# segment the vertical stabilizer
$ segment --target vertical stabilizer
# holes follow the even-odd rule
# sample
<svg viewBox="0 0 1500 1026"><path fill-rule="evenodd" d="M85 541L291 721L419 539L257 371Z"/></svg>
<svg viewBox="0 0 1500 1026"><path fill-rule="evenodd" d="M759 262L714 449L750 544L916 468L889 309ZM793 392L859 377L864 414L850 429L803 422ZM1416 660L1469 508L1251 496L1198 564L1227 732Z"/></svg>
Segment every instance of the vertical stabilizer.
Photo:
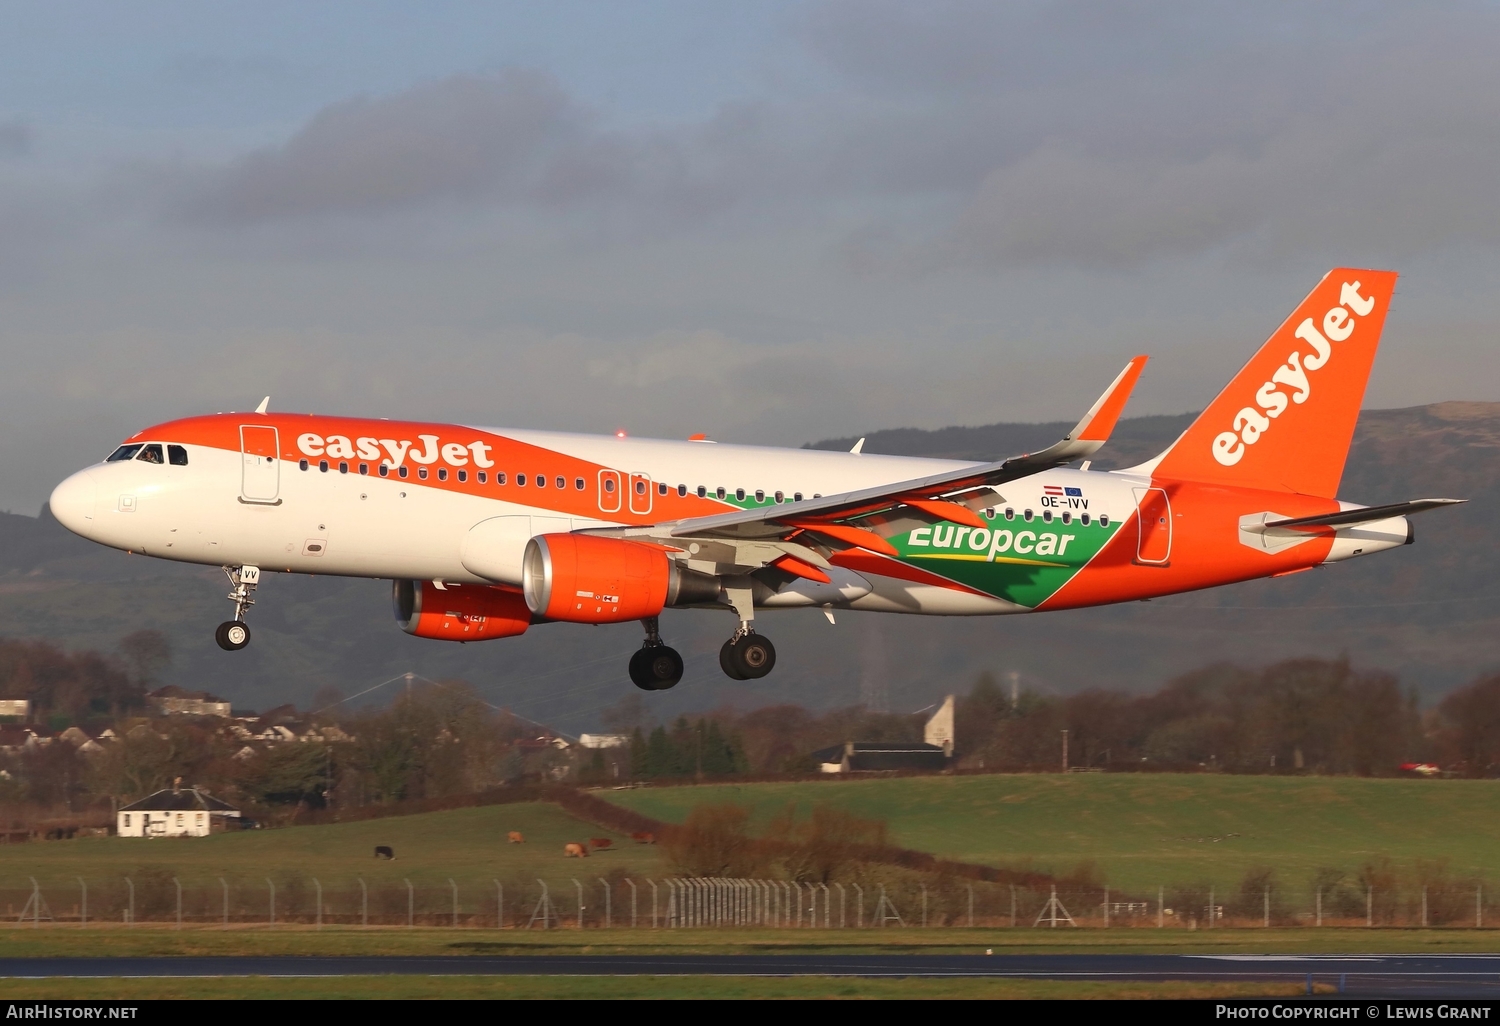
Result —
<svg viewBox="0 0 1500 1026"><path fill-rule="evenodd" d="M1158 478L1194 480L1243 487L1286 491L1331 498L1336 494L1397 276L1395 272L1339 267L1328 274L1191 426L1156 462L1152 473Z"/></svg>

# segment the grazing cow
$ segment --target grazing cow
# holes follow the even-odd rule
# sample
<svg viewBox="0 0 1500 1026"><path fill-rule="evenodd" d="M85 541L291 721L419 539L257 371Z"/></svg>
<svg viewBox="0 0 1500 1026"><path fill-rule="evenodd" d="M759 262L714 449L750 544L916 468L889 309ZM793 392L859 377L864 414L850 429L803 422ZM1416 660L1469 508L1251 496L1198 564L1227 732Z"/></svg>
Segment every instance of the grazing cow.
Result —
<svg viewBox="0 0 1500 1026"><path fill-rule="evenodd" d="M612 840L609 838L590 838L589 842L592 847L597 850L607 849L612 846Z"/></svg>
<svg viewBox="0 0 1500 1026"><path fill-rule="evenodd" d="M375 848L375 859L395 860L395 856L391 847L382 845Z"/></svg>
<svg viewBox="0 0 1500 1026"><path fill-rule="evenodd" d="M518 831L510 831L508 834L508 843L515 844L520 844L524 843L524 837L522 833Z"/></svg>
<svg viewBox="0 0 1500 1026"><path fill-rule="evenodd" d="M566 857L573 857L584 858L588 857L587 845L576 843L566 843L564 851Z"/></svg>
<svg viewBox="0 0 1500 1026"><path fill-rule="evenodd" d="M631 834L631 839L637 843L642 844L654 844L656 840L654 833L650 832L640 831Z"/></svg>

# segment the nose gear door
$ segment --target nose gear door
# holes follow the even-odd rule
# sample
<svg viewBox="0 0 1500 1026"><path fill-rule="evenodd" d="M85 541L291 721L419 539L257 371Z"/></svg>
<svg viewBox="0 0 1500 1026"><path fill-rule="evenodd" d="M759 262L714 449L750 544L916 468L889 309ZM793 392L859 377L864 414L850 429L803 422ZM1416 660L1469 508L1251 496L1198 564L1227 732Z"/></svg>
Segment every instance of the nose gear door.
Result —
<svg viewBox="0 0 1500 1026"><path fill-rule="evenodd" d="M1169 501L1165 491L1159 488L1133 489L1138 507L1140 528L1138 542L1137 563L1162 566L1169 564L1172 530L1172 516Z"/></svg>
<svg viewBox="0 0 1500 1026"><path fill-rule="evenodd" d="M242 485L240 501L247 503L275 505L279 503L279 437L276 427L261 425L241 425L240 432L242 459Z"/></svg>

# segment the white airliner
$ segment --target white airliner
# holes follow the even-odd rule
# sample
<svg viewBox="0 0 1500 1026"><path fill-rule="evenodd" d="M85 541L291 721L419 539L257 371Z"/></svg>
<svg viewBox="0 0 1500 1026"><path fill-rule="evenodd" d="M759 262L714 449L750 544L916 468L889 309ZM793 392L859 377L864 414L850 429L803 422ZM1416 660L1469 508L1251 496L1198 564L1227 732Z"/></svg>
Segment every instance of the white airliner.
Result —
<svg viewBox="0 0 1500 1026"><path fill-rule="evenodd" d="M658 616L668 606L731 612L738 624L721 650L721 667L733 679L762 678L775 664L775 648L753 628L757 609L798 607L938 615L1009 614L1122 602L1299 571L1411 542L1406 515L1462 500L1427 499L1368 509L1335 497L1396 276L1391 272L1337 268L1326 277L1186 432L1159 457L1124 471L1098 472L1075 466L1105 444L1146 361L1133 359L1067 437L1042 452L986 463L717 444L267 412L198 416L149 427L55 488L53 515L78 535L130 552L225 568L235 615L217 629L219 646L234 652L249 643L246 612L266 571L391 578L397 622L419 637L465 642L519 635L534 624L642 621L646 640L630 662L630 677L643 690L669 689L682 678L683 660L660 638Z"/></svg>

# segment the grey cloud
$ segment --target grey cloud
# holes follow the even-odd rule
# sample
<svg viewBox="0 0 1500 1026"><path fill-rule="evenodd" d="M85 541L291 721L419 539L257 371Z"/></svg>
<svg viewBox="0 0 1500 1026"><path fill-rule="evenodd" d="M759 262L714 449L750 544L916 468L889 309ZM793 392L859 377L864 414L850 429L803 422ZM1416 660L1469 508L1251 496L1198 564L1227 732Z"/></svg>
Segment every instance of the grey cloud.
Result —
<svg viewBox="0 0 1500 1026"><path fill-rule="evenodd" d="M33 140L33 133L30 127L18 121L0 122L0 158L11 158L23 156L30 151Z"/></svg>
<svg viewBox="0 0 1500 1026"><path fill-rule="evenodd" d="M548 155L577 131L584 116L552 79L535 73L510 72L493 79L462 76L424 85L390 97L352 99L325 108L282 147L254 152L232 164L189 181L183 209L188 215L215 221L250 222L312 215L378 212L432 200L466 199L532 188Z"/></svg>

